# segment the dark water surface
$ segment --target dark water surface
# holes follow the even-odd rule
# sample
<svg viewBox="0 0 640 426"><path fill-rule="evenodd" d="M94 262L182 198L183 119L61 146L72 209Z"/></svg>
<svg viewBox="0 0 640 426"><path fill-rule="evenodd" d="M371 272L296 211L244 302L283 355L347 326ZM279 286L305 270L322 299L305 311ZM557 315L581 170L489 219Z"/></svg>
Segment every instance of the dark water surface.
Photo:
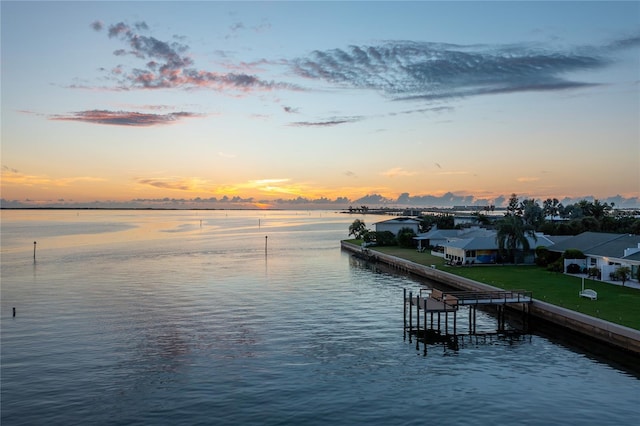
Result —
<svg viewBox="0 0 640 426"><path fill-rule="evenodd" d="M457 352L433 345L425 356L403 337L402 288L417 291L422 284L410 278L374 271L340 250L339 240L347 238L348 226L357 216L318 212L201 211L2 211L1 425L142 424L291 425L418 424L575 424L618 425L635 424L639 416L640 381L635 375L540 336L515 342L495 341L484 344L467 344ZM495 319L479 312L478 328L495 329ZM359 216L369 225L383 218ZM37 241L37 261L33 262L33 241Z"/></svg>

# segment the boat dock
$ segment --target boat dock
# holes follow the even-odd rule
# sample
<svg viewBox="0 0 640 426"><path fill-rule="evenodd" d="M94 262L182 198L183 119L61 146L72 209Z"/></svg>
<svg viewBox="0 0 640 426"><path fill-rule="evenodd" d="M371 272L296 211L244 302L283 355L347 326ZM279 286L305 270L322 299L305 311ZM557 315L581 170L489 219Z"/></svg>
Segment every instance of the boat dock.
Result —
<svg viewBox="0 0 640 426"><path fill-rule="evenodd" d="M404 293L404 327L405 339L408 333L410 343L416 336L416 347L419 348L419 340L423 340L425 356L427 351L427 343L443 343L454 349L458 349L458 344L465 336L472 337L481 334L486 342L486 337L506 337L513 338L528 334L529 324L529 305L533 300L531 292L522 290L470 291L458 291L444 292L437 289L421 289L419 293L414 296L412 292L407 293L405 288ZM487 307L495 305L497 312L497 328L495 333L476 333L476 314L478 307ZM519 303L522 314L522 330L508 330L506 326L506 307L515 308ZM458 310L465 306L469 307L469 321L467 334L458 333L457 318ZM450 333L450 319L452 328Z"/></svg>

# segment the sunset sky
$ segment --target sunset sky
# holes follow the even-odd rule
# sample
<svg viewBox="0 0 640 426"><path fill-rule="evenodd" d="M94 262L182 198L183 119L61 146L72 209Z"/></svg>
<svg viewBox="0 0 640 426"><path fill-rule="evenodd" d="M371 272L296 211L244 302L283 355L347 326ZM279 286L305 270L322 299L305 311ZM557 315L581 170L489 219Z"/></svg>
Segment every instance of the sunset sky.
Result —
<svg viewBox="0 0 640 426"><path fill-rule="evenodd" d="M1 120L2 206L226 207L317 207L502 204L513 192L521 198L575 200L594 198L630 207L640 207L640 2L211 2L19 2L1 1Z"/></svg>

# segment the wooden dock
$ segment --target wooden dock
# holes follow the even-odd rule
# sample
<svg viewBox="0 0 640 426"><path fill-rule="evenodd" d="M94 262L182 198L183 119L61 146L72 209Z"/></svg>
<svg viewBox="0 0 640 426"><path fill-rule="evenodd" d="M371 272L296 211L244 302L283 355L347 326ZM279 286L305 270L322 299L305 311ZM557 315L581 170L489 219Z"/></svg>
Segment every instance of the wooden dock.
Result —
<svg viewBox="0 0 640 426"><path fill-rule="evenodd" d="M424 344L424 352L426 356L428 343L442 343L453 349L458 350L460 338L464 341L464 336L475 336L480 334L476 332L476 312L479 307L495 306L497 310L497 328L495 333L481 333L486 341L487 335L494 335L498 337L512 337L528 334L529 322L529 305L533 300L531 292L522 290L472 291L460 291L444 292L437 289L423 289L415 296L404 289L404 327L405 339L408 332L410 343L414 335L416 339L416 345L418 349L420 339ZM522 330L508 330L506 326L506 306L514 308L520 305L522 316ZM464 306L469 306L469 321L468 334L459 334L457 328L457 312ZM450 333L449 323L452 319L452 332Z"/></svg>

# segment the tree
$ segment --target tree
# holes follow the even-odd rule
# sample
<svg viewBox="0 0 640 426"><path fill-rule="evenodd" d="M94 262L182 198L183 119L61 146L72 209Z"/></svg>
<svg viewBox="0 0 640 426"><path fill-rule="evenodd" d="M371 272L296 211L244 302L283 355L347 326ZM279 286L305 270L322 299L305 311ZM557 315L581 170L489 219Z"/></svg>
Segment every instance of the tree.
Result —
<svg viewBox="0 0 640 426"><path fill-rule="evenodd" d="M475 215L478 223L485 226L488 226L492 224L491 218L487 215L480 212L474 212L473 215Z"/></svg>
<svg viewBox="0 0 640 426"><path fill-rule="evenodd" d="M553 219L553 218L559 214L559 210L563 207L562 206L557 198L547 198L543 203L543 209L544 215Z"/></svg>
<svg viewBox="0 0 640 426"><path fill-rule="evenodd" d="M523 252L530 250L530 245L527 236L532 236L536 241L537 239L533 230L525 225L521 217L516 215L511 215L507 214L501 219L497 221L496 226L497 231L496 238L500 252L502 253L507 252L507 259L513 263L516 263L516 251L518 247L522 248Z"/></svg>
<svg viewBox="0 0 640 426"><path fill-rule="evenodd" d="M521 216L522 214L522 209L516 194L512 193L510 198L508 202L506 215L511 216Z"/></svg>
<svg viewBox="0 0 640 426"><path fill-rule="evenodd" d="M404 227L399 230L397 237L397 241L399 246L408 248L415 247L415 240L413 239L416 235L414 230L408 227Z"/></svg>
<svg viewBox="0 0 640 426"><path fill-rule="evenodd" d="M601 220L611 212L613 206L613 202L610 206L607 202L603 203L596 199L591 205L590 215L599 220Z"/></svg>
<svg viewBox="0 0 640 426"><path fill-rule="evenodd" d="M355 239L362 239L364 235L368 231L366 227L365 222L360 220L361 219L356 219L349 227L349 236L353 235Z"/></svg>
<svg viewBox="0 0 640 426"><path fill-rule="evenodd" d="M543 210L535 200L536 199L528 199L523 201L520 205L520 209L522 212L522 217L526 225L536 229L544 222L544 214Z"/></svg>
<svg viewBox="0 0 640 426"><path fill-rule="evenodd" d="M435 222L439 230L440 229L453 229L455 228L455 224L454 215L450 215L445 213L446 214L442 214L438 215Z"/></svg>
<svg viewBox="0 0 640 426"><path fill-rule="evenodd" d="M631 269L627 266L621 266L617 268L616 269L614 273L615 276L622 281L622 286L624 286L626 281L630 278L631 274Z"/></svg>

